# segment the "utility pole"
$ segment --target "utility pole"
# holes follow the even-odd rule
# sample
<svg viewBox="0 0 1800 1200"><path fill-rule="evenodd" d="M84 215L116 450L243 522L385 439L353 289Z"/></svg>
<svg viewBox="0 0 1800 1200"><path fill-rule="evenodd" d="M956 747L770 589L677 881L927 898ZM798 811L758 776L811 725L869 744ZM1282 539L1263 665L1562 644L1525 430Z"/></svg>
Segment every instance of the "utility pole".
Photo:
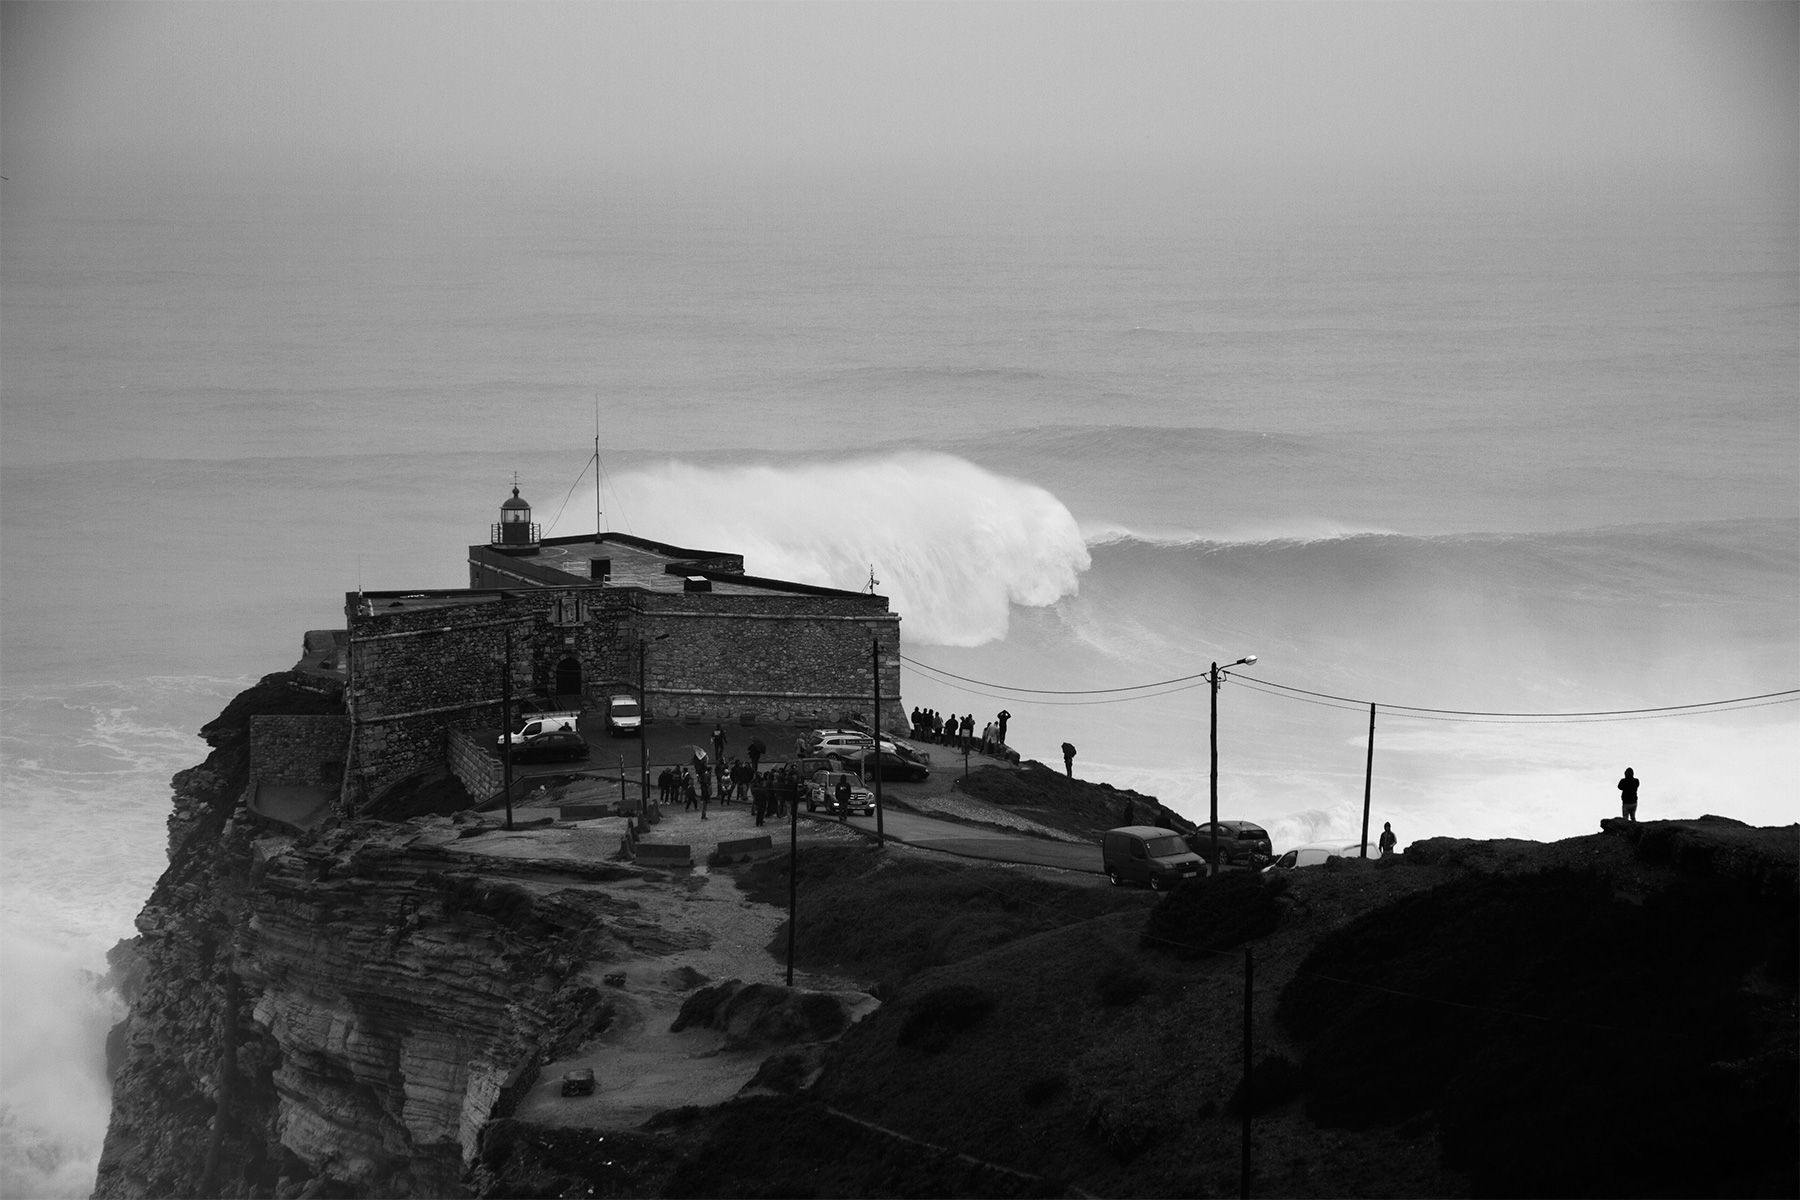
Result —
<svg viewBox="0 0 1800 1200"><path fill-rule="evenodd" d="M871 638L874 705L871 727L874 738L873 757L875 763L874 790L878 848L885 848L884 835L881 742L881 695L879 634ZM864 760L865 764L870 760L866 754Z"/></svg>
<svg viewBox="0 0 1800 1200"><path fill-rule="evenodd" d="M787 943L786 986L793 988L794 975L795 940L797 923L797 818L799 803L799 794L797 790L790 798L790 819L789 906L789 926Z"/></svg>
<svg viewBox="0 0 1800 1200"><path fill-rule="evenodd" d="M1244 953L1243 1079L1240 1190L1240 1196L1247 1200L1250 1194L1251 1160L1251 1131L1253 1090L1252 1067L1253 960L1251 948L1246 945Z"/></svg>
<svg viewBox="0 0 1800 1200"><path fill-rule="evenodd" d="M509 626L503 631L504 639L503 691L502 702L503 707L502 750L503 774L503 793L505 804L505 829L510 831L514 829L512 799L513 780L512 771L512 632Z"/></svg>
<svg viewBox="0 0 1800 1200"><path fill-rule="evenodd" d="M1369 728L1365 780L1365 789L1359 855L1366 861L1370 819L1372 780L1373 741L1375 730L1376 704L1371 701L1369 717Z"/></svg>

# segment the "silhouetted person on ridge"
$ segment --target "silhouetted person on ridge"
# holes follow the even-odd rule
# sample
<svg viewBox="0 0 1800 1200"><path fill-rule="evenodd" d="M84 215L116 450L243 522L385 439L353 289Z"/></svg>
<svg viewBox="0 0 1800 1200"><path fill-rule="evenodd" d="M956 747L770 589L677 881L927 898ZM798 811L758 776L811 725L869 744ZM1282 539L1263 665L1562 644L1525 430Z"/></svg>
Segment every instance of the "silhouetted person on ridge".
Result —
<svg viewBox="0 0 1800 1200"><path fill-rule="evenodd" d="M996 715L998 742L1003 746L1006 744L1007 724L1011 715L1009 711L1003 710Z"/></svg>
<svg viewBox="0 0 1800 1200"><path fill-rule="evenodd" d="M1064 742L1061 747L1065 763L1065 772L1068 777L1072 779L1072 762L1077 752L1075 747L1070 742Z"/></svg>
<svg viewBox="0 0 1800 1200"><path fill-rule="evenodd" d="M1385 858L1393 854L1397 843L1397 838L1391 828L1391 823L1384 822L1383 831L1379 839L1380 857Z"/></svg>
<svg viewBox="0 0 1800 1200"><path fill-rule="evenodd" d="M1628 767L1624 770L1624 775L1616 786L1621 793L1622 815L1624 820L1635 823L1637 818L1639 780L1634 775L1633 769Z"/></svg>

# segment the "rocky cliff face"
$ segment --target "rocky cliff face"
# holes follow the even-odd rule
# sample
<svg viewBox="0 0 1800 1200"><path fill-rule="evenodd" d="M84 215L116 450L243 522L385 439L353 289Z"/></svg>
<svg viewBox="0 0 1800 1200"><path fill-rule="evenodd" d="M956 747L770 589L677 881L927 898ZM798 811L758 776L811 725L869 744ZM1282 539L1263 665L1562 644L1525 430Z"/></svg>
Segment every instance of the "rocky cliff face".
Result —
<svg viewBox="0 0 1800 1200"><path fill-rule="evenodd" d="M679 950L682 937L643 917L638 904L591 885L634 876L630 869L600 863L458 852L467 827L439 817L401 825L357 822L302 839L262 821L241 804L247 776L242 727L208 726L216 748L205 764L176 776L169 867L138 919L139 936L116 957L132 1009L116 1038L114 1112L98 1174L96 1196L455 1195L482 1126L534 1080L539 1062L607 1025L613 1005L599 977L613 959Z"/></svg>

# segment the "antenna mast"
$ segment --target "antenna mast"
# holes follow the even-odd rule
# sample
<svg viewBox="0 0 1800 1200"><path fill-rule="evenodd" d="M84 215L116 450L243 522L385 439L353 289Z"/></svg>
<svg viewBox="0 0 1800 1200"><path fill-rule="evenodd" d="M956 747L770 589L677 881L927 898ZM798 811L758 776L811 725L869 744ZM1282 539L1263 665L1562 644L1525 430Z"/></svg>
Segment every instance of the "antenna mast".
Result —
<svg viewBox="0 0 1800 1200"><path fill-rule="evenodd" d="M601 495L600 446L600 417L599 400L596 392L595 401L595 425L594 462L596 474L596 542L604 531L602 518Z"/></svg>

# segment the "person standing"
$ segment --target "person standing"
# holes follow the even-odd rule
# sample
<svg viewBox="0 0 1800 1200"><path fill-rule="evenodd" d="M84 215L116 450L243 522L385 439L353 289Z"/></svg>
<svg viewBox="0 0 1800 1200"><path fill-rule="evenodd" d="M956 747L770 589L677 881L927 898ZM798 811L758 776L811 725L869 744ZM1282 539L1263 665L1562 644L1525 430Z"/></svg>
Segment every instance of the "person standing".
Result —
<svg viewBox="0 0 1800 1200"><path fill-rule="evenodd" d="M1381 858L1389 857L1394 853L1397 842L1397 838L1391 828L1391 823L1384 822L1383 831L1379 839L1379 849Z"/></svg>
<svg viewBox="0 0 1800 1200"><path fill-rule="evenodd" d="M759 737L752 740L748 747L748 752L751 769L753 774L760 770L760 762L767 752L767 745Z"/></svg>
<svg viewBox="0 0 1800 1200"><path fill-rule="evenodd" d="M1003 709L997 715L996 721L997 727L997 736L1000 746L1004 748L1007 736L1007 724L1010 718L1010 712Z"/></svg>
<svg viewBox="0 0 1800 1200"><path fill-rule="evenodd" d="M839 779L835 790L839 819L843 819L849 815L852 790L846 775Z"/></svg>
<svg viewBox="0 0 1800 1200"><path fill-rule="evenodd" d="M974 727L974 719L972 713L963 715L960 725L962 742L965 752L970 748L973 741Z"/></svg>
<svg viewBox="0 0 1800 1200"><path fill-rule="evenodd" d="M708 804L711 797L713 778L712 773L703 770L698 776L699 792L699 802L701 819L706 821Z"/></svg>
<svg viewBox="0 0 1800 1200"><path fill-rule="evenodd" d="M1637 816L1639 781L1634 775L1633 769L1628 767L1616 786L1621 794L1622 819L1636 824Z"/></svg>
<svg viewBox="0 0 1800 1200"><path fill-rule="evenodd" d="M1070 742L1063 742L1061 748L1065 763L1065 772L1068 777L1072 779L1072 762L1077 752L1075 747Z"/></svg>

